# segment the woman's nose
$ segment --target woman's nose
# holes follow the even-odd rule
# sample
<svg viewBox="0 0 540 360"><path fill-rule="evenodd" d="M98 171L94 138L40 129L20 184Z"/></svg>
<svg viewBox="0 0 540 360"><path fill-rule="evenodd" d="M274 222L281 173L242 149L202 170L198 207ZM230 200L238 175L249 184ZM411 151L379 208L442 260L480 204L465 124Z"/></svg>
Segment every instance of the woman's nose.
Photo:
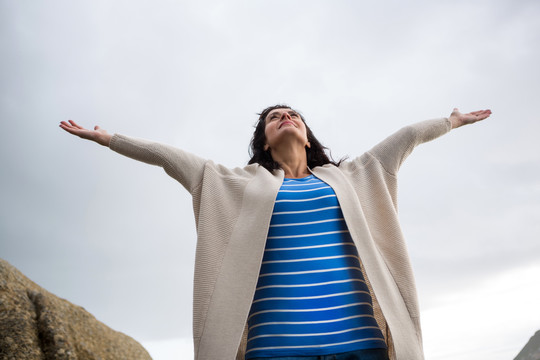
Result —
<svg viewBox="0 0 540 360"><path fill-rule="evenodd" d="M288 112L284 112L283 114L282 112L281 119L291 119L290 114L289 116Z"/></svg>

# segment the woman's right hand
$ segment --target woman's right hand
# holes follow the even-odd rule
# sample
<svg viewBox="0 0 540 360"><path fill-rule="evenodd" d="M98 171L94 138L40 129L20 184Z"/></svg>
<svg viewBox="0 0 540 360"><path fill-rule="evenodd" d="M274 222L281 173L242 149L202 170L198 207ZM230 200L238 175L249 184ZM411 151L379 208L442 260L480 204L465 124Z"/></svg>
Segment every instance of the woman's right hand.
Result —
<svg viewBox="0 0 540 360"><path fill-rule="evenodd" d="M60 127L66 131L81 138L93 141L101 145L105 146L109 146L112 135L108 134L105 130L100 128L99 126L95 126L93 130L89 130L84 128L76 123L72 120L67 121L69 122L63 121L60 122Z"/></svg>

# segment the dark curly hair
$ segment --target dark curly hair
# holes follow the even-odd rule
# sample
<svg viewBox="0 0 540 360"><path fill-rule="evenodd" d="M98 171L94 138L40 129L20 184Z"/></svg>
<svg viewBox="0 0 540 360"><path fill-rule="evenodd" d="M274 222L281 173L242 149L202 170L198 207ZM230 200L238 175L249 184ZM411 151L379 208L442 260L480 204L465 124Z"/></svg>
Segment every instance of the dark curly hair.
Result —
<svg viewBox="0 0 540 360"><path fill-rule="evenodd" d="M306 127L308 140L312 147L306 147L307 162L308 168L330 164L337 166L344 160L336 162L325 151L329 149L322 145L316 138L311 130L308 126L302 114L285 104L278 104L266 108L259 114L259 118L255 126L255 129L250 144L249 154L251 158L247 164L257 163L271 172L282 167L273 159L269 150L264 149L266 142L265 129L267 116L272 110L279 109L290 109L296 111L300 116Z"/></svg>

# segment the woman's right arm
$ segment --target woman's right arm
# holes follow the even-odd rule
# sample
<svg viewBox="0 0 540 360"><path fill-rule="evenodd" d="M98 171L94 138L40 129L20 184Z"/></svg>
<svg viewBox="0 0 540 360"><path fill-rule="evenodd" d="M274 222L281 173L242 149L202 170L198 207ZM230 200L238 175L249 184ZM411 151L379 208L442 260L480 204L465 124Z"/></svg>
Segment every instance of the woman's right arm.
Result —
<svg viewBox="0 0 540 360"><path fill-rule="evenodd" d="M185 151L172 146L126 136L117 134L111 135L96 125L93 130L86 129L71 120L68 122L62 121L59 126L66 131L81 138L93 141L125 156L150 164L162 167L166 173L178 181L191 193L201 183L205 164L208 161L197 156Z"/></svg>

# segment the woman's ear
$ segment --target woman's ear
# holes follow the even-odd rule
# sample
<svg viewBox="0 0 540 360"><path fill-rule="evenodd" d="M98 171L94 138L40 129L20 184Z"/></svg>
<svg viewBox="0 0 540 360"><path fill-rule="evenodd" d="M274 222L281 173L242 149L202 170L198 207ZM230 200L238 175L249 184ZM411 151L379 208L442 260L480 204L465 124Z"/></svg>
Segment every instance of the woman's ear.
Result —
<svg viewBox="0 0 540 360"><path fill-rule="evenodd" d="M270 148L268 144L265 144L263 149L265 150L263 151L268 151L269 147Z"/></svg>
<svg viewBox="0 0 540 360"><path fill-rule="evenodd" d="M311 148L311 145L309 141L307 141L306 146L307 148Z"/></svg>

